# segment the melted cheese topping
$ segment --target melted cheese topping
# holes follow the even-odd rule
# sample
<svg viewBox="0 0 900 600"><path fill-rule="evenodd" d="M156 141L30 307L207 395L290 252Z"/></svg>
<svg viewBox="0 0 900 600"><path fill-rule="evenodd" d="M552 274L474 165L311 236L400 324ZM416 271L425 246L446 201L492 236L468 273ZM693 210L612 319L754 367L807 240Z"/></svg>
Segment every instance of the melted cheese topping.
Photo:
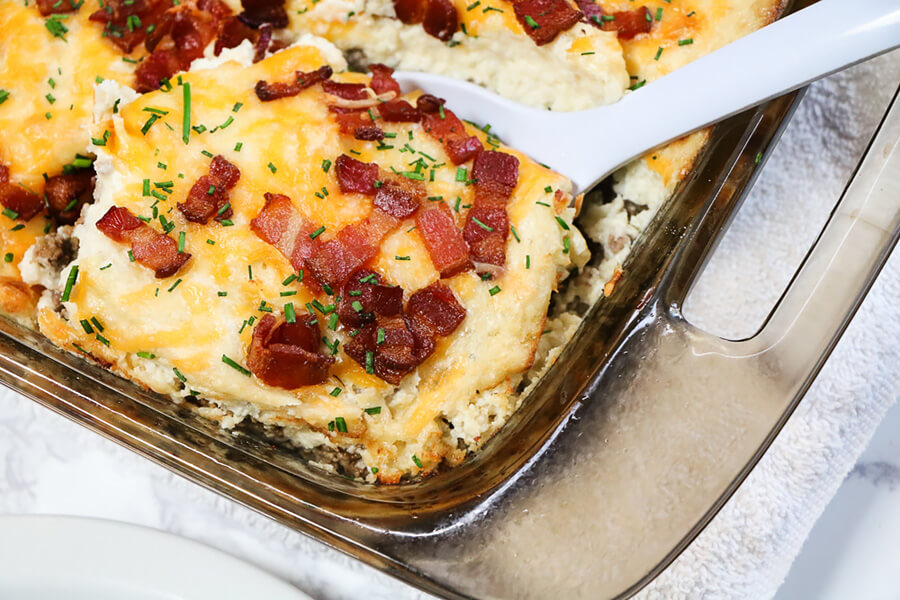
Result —
<svg viewBox="0 0 900 600"><path fill-rule="evenodd" d="M102 36L102 26L87 19L99 6L97 0L87 0L77 12L56 17L68 31L54 38L33 2L27 7L22 2L0 1L0 86L9 96L0 106L0 164L9 167L11 181L26 186L39 194L43 188L45 177L59 174L65 164L71 163L76 154L86 152L89 141L94 95L93 89L98 77L129 84L133 78L134 64L124 61L121 51ZM23 228L15 229L18 223L0 216L0 245L4 255L11 254L13 260L0 262L0 276L14 282L20 280L18 265L26 250L41 235L48 231L49 221L39 215L29 221ZM21 305L26 312L33 307Z"/></svg>
<svg viewBox="0 0 900 600"><path fill-rule="evenodd" d="M251 66L230 62L181 77L191 86L190 143L182 142L183 87L147 94L106 113L94 130L94 138L110 132L106 146L98 148L96 200L74 231L80 242L78 279L67 304L67 324L46 309L41 318L42 332L72 351L86 351L112 364L116 370L161 392L181 396L195 390L210 401L256 415L275 414L279 423L303 424L335 443L359 445L363 459L387 480L418 469L413 454L429 470L454 449L441 442L440 416L462 409L484 390L504 389L498 400L512 403L512 380L529 367L546 318L550 296L562 272L586 260L587 251L580 234L570 225L567 231L555 219L559 214L569 225L573 216L570 181L513 151L520 161L519 182L509 203L509 215L521 242L509 236L506 273L487 283L471 272L446 280L468 312L455 334L440 340L436 352L395 390L339 351L328 382L295 390L274 389L222 362L223 354L243 365L254 326L243 324L264 314L259 308L279 313L288 301L299 311L316 297L303 284L283 282L293 271L285 257L250 231L249 222L264 205L264 192L286 193L309 219L326 227L322 240L371 212L371 198L339 192L334 169L322 166L344 152L388 170L407 171L421 158L429 195L459 206L460 224L473 190L462 181L440 145L417 124L385 123L387 148L341 135L326 103L334 100L316 86L294 97L262 104L252 91L257 80L287 80L296 71L312 71L325 61L319 48L299 45ZM160 230L162 219L174 222L173 239L184 233L185 249L193 258L173 277L158 281L150 270L128 260L128 246L114 242L95 229L95 222L113 205L125 206ZM206 153L223 155L242 170L240 181L230 194L234 226L187 223L175 206L210 165ZM401 285L408 294L439 279L411 218L388 236L372 265L387 281ZM347 331L326 329L327 316L319 315L322 332L330 343L349 341ZM85 332L81 319L101 321L103 338ZM342 416L350 429L346 435L328 431L328 423ZM342 74L336 80L367 81L362 75ZM364 408L384 407L380 415L366 415ZM152 114L165 114L146 129ZM317 298L326 306L333 300L323 294ZM556 189L563 192L562 201L553 202Z"/></svg>
<svg viewBox="0 0 900 600"><path fill-rule="evenodd" d="M614 32L605 32L585 23L577 24L547 45L538 47L525 32L515 16L511 3L500 0L482 0L477 4L455 0L462 27L447 44L427 34L421 25L405 25L396 19L392 0L287 0L291 31L307 32L325 37L342 49L363 48L370 62L381 62L397 68L426 71L470 80L524 103L560 110L577 110L617 101L630 84L621 47Z"/></svg>

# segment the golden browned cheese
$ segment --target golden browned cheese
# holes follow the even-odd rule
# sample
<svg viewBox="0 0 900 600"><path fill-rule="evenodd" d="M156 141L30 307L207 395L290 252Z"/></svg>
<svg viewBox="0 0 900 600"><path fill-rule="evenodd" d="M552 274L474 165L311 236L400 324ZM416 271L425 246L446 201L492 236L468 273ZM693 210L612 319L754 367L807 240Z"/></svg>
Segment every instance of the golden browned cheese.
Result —
<svg viewBox="0 0 900 600"><path fill-rule="evenodd" d="M89 14L100 7L97 0L86 0L77 12L54 17L67 31L58 30L55 36L47 26L48 19L40 15L34 2L10 1L0 2L0 88L8 94L0 106L0 165L8 166L11 181L41 194L45 177L55 176L80 153L85 153L89 142L95 84L99 78L131 84L135 63L124 61L122 52L102 36L102 25L88 21ZM3 292L9 297L18 295L20 276L18 266L26 249L33 244L36 238L49 230L50 222L43 214L30 219L24 228L15 229L19 222L0 215L0 248L12 258L0 263L0 287L13 286ZM33 313L33 302L17 302L0 304L0 311L28 321Z"/></svg>
<svg viewBox="0 0 900 600"><path fill-rule="evenodd" d="M251 231L249 224L262 208L266 191L288 195L302 213L324 227L323 240L372 211L370 197L340 192L334 169L322 167L345 153L391 172L421 169L431 202L444 202L462 218L474 194L464 175L473 163L454 166L439 143L417 123L384 123L387 143L360 141L341 133L327 103L336 101L317 85L294 97L262 103L252 91L257 80L285 81L297 71L311 72L327 59L318 46L292 47L250 67L230 60L212 69L184 73L181 80L191 86L191 124L190 144L183 143L184 88L148 93L102 114L92 134L99 139L108 131L106 146L97 148L98 194L74 232L79 241L78 278L66 307L68 321L63 321L48 305L40 315L42 333L73 352L87 352L129 378L179 398L193 391L236 414L252 414L261 421L297 428L298 444L355 447L367 467L376 469L380 480L395 481L405 474L430 472L444 460L459 460L455 439L446 435L442 417L474 430L473 439L488 429L487 413L513 410L516 380L529 367L546 318L550 297L562 273L587 259L586 245L571 223L575 213L570 181L508 148L520 161L518 183L507 208L516 234L509 239L505 272L485 282L473 270L445 280L468 313L454 334L440 339L433 355L395 387L370 374L340 350L327 382L292 390L270 387L222 362L222 355L245 365L253 324L270 310L279 315L288 302L301 314L314 299L328 305L332 299L296 282L283 283L294 271L286 257ZM159 228L163 219L176 224L170 236L183 238L190 260L176 275L159 281L150 270L128 259L126 247L101 234L94 224L113 204L126 207ZM371 265L387 281L411 293L439 279L413 219L408 219L386 238ZM230 194L233 225L190 223L175 206L210 165L209 155L223 155L241 170L240 181ZM341 349L352 339L345 328L327 326L329 314L319 314L322 334ZM103 324L102 338L86 332L79 321L95 318ZM345 419L347 433L328 428L339 417ZM368 81L364 75L335 75L343 81ZM468 130L490 146L484 133L468 125ZM365 408L380 407L379 415L366 414ZM185 378L184 390L173 368Z"/></svg>

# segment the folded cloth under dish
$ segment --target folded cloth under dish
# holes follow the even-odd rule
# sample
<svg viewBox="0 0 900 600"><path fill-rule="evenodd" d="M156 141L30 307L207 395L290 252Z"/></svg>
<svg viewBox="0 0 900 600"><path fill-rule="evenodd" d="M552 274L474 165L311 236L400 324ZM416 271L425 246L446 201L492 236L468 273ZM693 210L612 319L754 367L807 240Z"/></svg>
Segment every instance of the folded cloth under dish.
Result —
<svg viewBox="0 0 900 600"><path fill-rule="evenodd" d="M900 310L900 255L892 258L814 385L759 465L709 526L673 565L640 594L644 598L766 598L775 592L813 524L869 440L878 422L900 393ZM84 514L138 522L201 540L281 575L322 600L361 598L409 600L423 595L308 538L195 485L43 409L9 390L0 389L0 513L25 512ZM818 83L810 90L691 299L687 314L703 314L697 324L728 335L748 334L761 322L827 217L900 76L900 54L895 53Z"/></svg>
<svg viewBox="0 0 900 600"><path fill-rule="evenodd" d="M900 255L895 252L821 373L762 460L712 522L680 557L637 597L642 598L769 598L776 592L814 524L869 441L888 408L900 397L900 320ZM812 85L753 190L695 290L686 311L706 316L699 324L726 336L750 335L766 315L823 224L900 81L900 53L895 52ZM756 270L760 277L747 277Z"/></svg>

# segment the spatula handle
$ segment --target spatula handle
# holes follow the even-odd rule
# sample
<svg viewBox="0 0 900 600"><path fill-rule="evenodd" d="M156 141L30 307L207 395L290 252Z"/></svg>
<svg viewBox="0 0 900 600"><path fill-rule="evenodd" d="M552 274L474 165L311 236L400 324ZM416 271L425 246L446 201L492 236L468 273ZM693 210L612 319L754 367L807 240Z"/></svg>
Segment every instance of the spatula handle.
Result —
<svg viewBox="0 0 900 600"><path fill-rule="evenodd" d="M571 177L580 190L588 189L616 167L662 144L868 58L900 46L900 0L861 0L850 4L842 0L821 0L815 4L734 42L626 95L620 102L610 106L579 113L556 113L551 127L566 143L538 147L535 157Z"/></svg>

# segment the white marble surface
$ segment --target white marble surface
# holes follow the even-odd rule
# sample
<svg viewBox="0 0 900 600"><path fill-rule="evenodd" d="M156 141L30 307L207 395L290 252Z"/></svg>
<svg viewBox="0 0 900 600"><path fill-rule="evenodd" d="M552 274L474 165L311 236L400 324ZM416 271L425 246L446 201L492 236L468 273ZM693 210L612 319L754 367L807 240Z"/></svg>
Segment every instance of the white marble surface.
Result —
<svg viewBox="0 0 900 600"><path fill-rule="evenodd" d="M0 390L0 514L32 513L100 516L153 526L205 542L250 561L289 580L316 598L423 598L418 593L307 538L179 478L9 391ZM875 420L897 396L900 355L900 333L897 299L900 294L900 256L895 255L814 387L764 461L735 498L698 541L661 579L656 597L763 597L774 592L796 549L788 543L782 557L771 557L777 537L756 536L750 561L740 561L742 548L729 551L728 560L712 566L703 560L704 551L744 528L786 527L801 541L816 514L794 514L770 498L766 509L736 525L734 515L749 503L759 505L752 492L791 478L792 466L782 460L801 439L818 460L805 481L790 481L799 494L818 489L822 506L847 470L832 464L840 449L847 469L872 432L854 426L861 410ZM853 125L853 101L883 83L885 62L877 69L863 67L817 87L785 138L762 177L701 284L694 317L714 330L734 334L752 330L778 295L826 216L852 163L840 157L865 142L865 134ZM845 539L877 539L883 532L875 515L871 524L839 518ZM699 573L739 572L731 594L704 589ZM816 423L816 408L837 398L846 397L847 411L829 423ZM754 294L753 310L716 301L716 294ZM768 583L753 587L754 570L766 560ZM874 344L873 359L860 367L860 349L867 340ZM799 236L796 244L766 244L767 236ZM847 514L867 515L851 490ZM809 188L799 189L790 183L799 172ZM875 473L882 467L861 464L858 473ZM826 537L816 545L834 545L836 538ZM854 474L843 489L863 481ZM758 232L761 219L774 229ZM760 279L760 265L765 265L767 277ZM900 528L900 512L891 521Z"/></svg>

